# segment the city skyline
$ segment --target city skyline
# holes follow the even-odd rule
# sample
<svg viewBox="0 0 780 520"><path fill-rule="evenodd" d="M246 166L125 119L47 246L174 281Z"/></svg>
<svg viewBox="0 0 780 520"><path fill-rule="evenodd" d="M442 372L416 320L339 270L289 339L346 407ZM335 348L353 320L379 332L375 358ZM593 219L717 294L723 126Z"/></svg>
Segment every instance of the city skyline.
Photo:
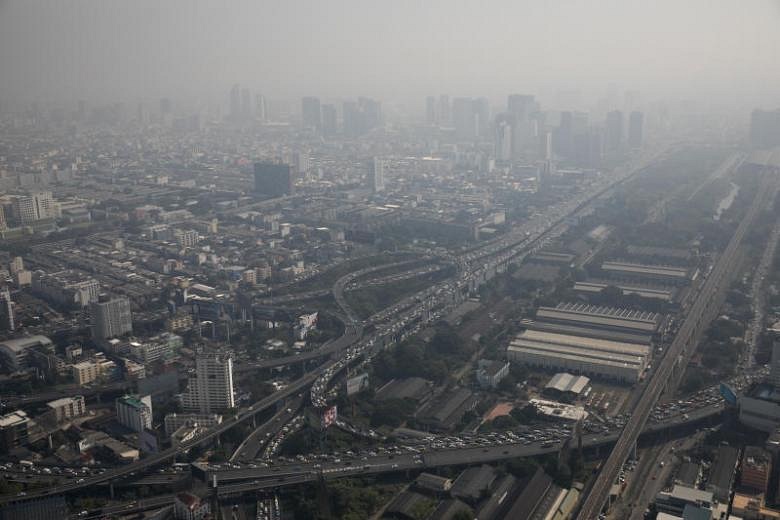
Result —
<svg viewBox="0 0 780 520"><path fill-rule="evenodd" d="M348 0L325 4L302 0L266 9L248 2L227 10L210 2L169 2L150 11L140 3L105 2L88 6L82 2L0 3L0 83L4 103L15 105L33 102L89 100L96 103L174 97L195 104L222 103L224 87L235 82L274 98L307 96L340 97L373 96L401 104L417 104L417 98L439 91L455 96L485 96L494 100L511 91L532 92L548 101L559 91L580 90L586 98L599 98L609 89L642 91L649 100L698 98L704 105L755 106L776 104L780 83L780 37L773 29L780 21L780 7L772 1L750 2L749 7L735 2L626 2L545 4L497 2L485 5L430 2L422 6L404 3L385 6ZM307 38L287 38L281 27L299 28Z"/></svg>

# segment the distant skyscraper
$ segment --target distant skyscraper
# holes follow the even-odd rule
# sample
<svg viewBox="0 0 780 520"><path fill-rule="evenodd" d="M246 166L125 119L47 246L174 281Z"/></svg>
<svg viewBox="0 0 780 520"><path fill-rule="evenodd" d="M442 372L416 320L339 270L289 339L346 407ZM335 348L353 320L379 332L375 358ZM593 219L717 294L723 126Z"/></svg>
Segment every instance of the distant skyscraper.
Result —
<svg viewBox="0 0 780 520"><path fill-rule="evenodd" d="M132 332L132 315L130 302L128 298L124 297L117 297L108 300L95 302L90 305L92 325L92 337L99 340L112 338Z"/></svg>
<svg viewBox="0 0 780 520"><path fill-rule="evenodd" d="M477 126L478 128L477 116L474 110L475 104L471 98L454 98L452 104L452 114L456 138L460 140L474 140L477 136Z"/></svg>
<svg viewBox="0 0 780 520"><path fill-rule="evenodd" d="M299 179L311 168L311 164L310 160L309 155L303 152L296 152L294 156L294 162Z"/></svg>
<svg viewBox="0 0 780 520"><path fill-rule="evenodd" d="M497 161L504 162L512 161L512 119L509 114L503 113L505 114L500 114L496 117L495 134L495 157Z"/></svg>
<svg viewBox="0 0 780 520"><path fill-rule="evenodd" d="M266 101L264 96L260 94L256 94L255 99L256 97L255 104L256 116L259 122L263 124L267 122L267 108Z"/></svg>
<svg viewBox="0 0 780 520"><path fill-rule="evenodd" d="M750 137L751 144L755 147L760 148L768 148L780 146L780 108L772 111L755 109L751 114Z"/></svg>
<svg viewBox="0 0 780 520"><path fill-rule="evenodd" d="M160 111L161 115L165 116L171 114L172 114L173 110L172 109L172 103L170 99L168 98L162 98L160 101Z"/></svg>
<svg viewBox="0 0 780 520"><path fill-rule="evenodd" d="M473 108L476 120L476 134L480 137L489 137L490 127L491 129L490 120L490 107L489 100L484 97L473 99L474 108Z"/></svg>
<svg viewBox="0 0 780 520"><path fill-rule="evenodd" d="M344 134L349 137L358 137L365 134L374 129L381 126L382 120L381 104L379 101L364 97L360 97L357 102L350 101L343 103Z"/></svg>
<svg viewBox="0 0 780 520"><path fill-rule="evenodd" d="M302 97L302 122L304 127L314 128L319 131L321 128L321 111L320 100L315 97Z"/></svg>
<svg viewBox="0 0 780 520"><path fill-rule="evenodd" d="M628 142L629 147L636 150L642 146L643 134L643 113L638 111L632 111L629 117Z"/></svg>
<svg viewBox="0 0 780 520"><path fill-rule="evenodd" d="M542 159L548 162L552 160L552 149L553 135L551 131L547 131L542 134L540 141L541 150L540 150Z"/></svg>
<svg viewBox="0 0 780 520"><path fill-rule="evenodd" d="M369 181L373 192L377 193L378 192L384 191L385 187L384 180L384 163L382 159L378 157L375 157L370 164L369 177Z"/></svg>
<svg viewBox="0 0 780 520"><path fill-rule="evenodd" d="M438 118L438 124L444 126L449 126L451 123L451 107L450 100L448 95L439 95L437 114Z"/></svg>
<svg viewBox="0 0 780 520"><path fill-rule="evenodd" d="M196 354L196 364L194 377L190 377L186 391L182 396L182 405L185 410L199 412L204 414L221 412L235 407L233 376L233 362L231 353L222 351L210 351L202 350Z"/></svg>
<svg viewBox="0 0 780 520"><path fill-rule="evenodd" d="M241 104L240 88L238 84L236 84L231 88L230 95L230 108L229 115L231 119L235 121L240 118Z"/></svg>
<svg viewBox="0 0 780 520"><path fill-rule="evenodd" d="M428 96L426 99L426 123L429 125L435 125L437 122L436 99L434 96Z"/></svg>
<svg viewBox="0 0 780 520"><path fill-rule="evenodd" d="M254 187L256 193L274 198L293 194L293 178L290 166L286 164L270 163L255 163L254 168Z"/></svg>
<svg viewBox="0 0 780 520"><path fill-rule="evenodd" d="M326 136L334 136L337 132L337 111L335 105L329 104L325 104L321 106L322 118L322 133Z"/></svg>
<svg viewBox="0 0 780 520"><path fill-rule="evenodd" d="M507 103L507 111L518 120L525 120L529 119L532 113L538 110L538 106L533 95L527 95L513 94L508 96Z"/></svg>
<svg viewBox="0 0 780 520"><path fill-rule="evenodd" d="M607 113L605 128L605 141L604 146L606 152L617 152L621 150L623 141L623 111L615 110Z"/></svg>
<svg viewBox="0 0 780 520"><path fill-rule="evenodd" d="M364 115L366 130L367 131L380 127L383 122L381 104L378 100L364 97L360 97L358 100L358 104L361 111Z"/></svg>
<svg viewBox="0 0 780 520"><path fill-rule="evenodd" d="M249 88L243 88L241 91L241 115L243 119L249 119L251 116L251 96Z"/></svg>
<svg viewBox="0 0 780 520"><path fill-rule="evenodd" d="M508 96L507 101L507 112L511 116L512 126L512 156L514 160L528 159L529 157L538 154L538 132L536 120L531 117L539 110L539 106L532 95L513 94Z"/></svg>

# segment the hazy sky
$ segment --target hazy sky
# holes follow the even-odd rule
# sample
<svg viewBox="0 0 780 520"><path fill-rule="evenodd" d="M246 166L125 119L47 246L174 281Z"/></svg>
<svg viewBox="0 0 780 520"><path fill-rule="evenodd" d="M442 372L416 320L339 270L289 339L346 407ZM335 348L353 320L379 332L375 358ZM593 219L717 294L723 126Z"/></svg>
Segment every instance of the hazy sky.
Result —
<svg viewBox="0 0 780 520"><path fill-rule="evenodd" d="M15 102L87 99L96 102L162 97L224 101L233 82L273 97L370 95L385 99L420 99L428 94L486 95L497 101L510 92L537 93L579 89L585 92L602 92L609 83L621 90L640 90L644 98L659 96L699 98L747 105L780 105L780 2L772 0L472 0L255 0L251 1L139 0L0 0L0 99Z"/></svg>

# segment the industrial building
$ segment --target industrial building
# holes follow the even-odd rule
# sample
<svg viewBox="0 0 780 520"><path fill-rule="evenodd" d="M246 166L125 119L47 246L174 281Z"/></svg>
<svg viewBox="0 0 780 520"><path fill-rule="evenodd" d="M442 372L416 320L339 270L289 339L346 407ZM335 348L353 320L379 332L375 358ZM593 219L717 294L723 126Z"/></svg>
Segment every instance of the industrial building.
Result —
<svg viewBox="0 0 780 520"><path fill-rule="evenodd" d="M604 261L601 266L601 270L605 273L614 278L625 279L635 279L662 282L677 285L684 285L696 278L696 273L685 267L617 261Z"/></svg>
<svg viewBox="0 0 780 520"><path fill-rule="evenodd" d="M30 367L30 358L32 349L48 354L54 354L54 345L48 337L40 335L30 336L7 340L0 343L0 361L6 371L13 372L24 370Z"/></svg>
<svg viewBox="0 0 780 520"><path fill-rule="evenodd" d="M590 294L599 293L607 287L614 286L620 289L624 295L636 295L644 298L661 300L667 302L673 302L679 290L675 287L669 286L644 284L635 282L610 282L594 280L575 282L573 289L578 292L586 294Z"/></svg>
<svg viewBox="0 0 780 520"><path fill-rule="evenodd" d="M555 307L540 307L536 314L537 321L574 325L605 330L635 334L652 335L659 329L663 317L657 313L584 304L580 303L562 303Z"/></svg>
<svg viewBox="0 0 780 520"><path fill-rule="evenodd" d="M590 380L584 376L577 376L563 372L555 374L545 386L544 391L545 393L557 398L564 398L567 400L572 400L584 394L589 388Z"/></svg>
<svg viewBox="0 0 780 520"><path fill-rule="evenodd" d="M532 330L525 330L517 335L507 348L507 357L510 361L544 369L570 372L622 382L633 383L638 381L646 367L651 348L645 345Z"/></svg>

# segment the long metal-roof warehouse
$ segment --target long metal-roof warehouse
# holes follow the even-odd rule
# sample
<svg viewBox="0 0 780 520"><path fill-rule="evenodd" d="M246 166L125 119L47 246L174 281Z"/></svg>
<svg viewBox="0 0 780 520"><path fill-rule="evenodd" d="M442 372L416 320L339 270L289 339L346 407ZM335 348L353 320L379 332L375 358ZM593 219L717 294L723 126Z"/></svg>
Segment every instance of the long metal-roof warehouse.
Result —
<svg viewBox="0 0 780 520"><path fill-rule="evenodd" d="M525 330L517 335L507 348L507 358L511 361L550 370L565 371L630 383L637 382L647 365L650 348L646 345L533 330Z"/></svg>

